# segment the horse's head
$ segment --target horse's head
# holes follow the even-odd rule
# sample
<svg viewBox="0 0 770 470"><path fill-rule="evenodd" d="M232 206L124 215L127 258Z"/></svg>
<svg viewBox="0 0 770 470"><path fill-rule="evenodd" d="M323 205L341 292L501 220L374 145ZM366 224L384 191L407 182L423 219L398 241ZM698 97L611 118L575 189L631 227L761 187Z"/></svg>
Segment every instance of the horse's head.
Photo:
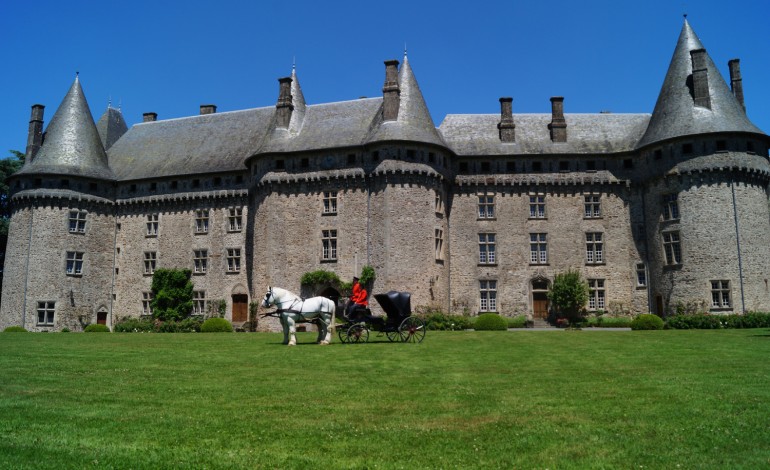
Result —
<svg viewBox="0 0 770 470"><path fill-rule="evenodd" d="M262 302L261 306L264 308L268 308L274 304L275 303L275 299L272 287L268 287L268 289L262 301Z"/></svg>

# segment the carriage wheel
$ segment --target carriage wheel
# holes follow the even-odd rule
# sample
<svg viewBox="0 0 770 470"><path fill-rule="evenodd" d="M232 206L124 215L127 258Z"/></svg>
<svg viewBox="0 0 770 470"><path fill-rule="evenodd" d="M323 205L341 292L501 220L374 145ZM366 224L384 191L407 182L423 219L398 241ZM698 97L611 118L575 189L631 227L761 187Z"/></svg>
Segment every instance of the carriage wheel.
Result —
<svg viewBox="0 0 770 470"><path fill-rule="evenodd" d="M353 343L363 343L368 342L369 330L364 325L360 324L355 324L348 329L347 334L348 338L348 342Z"/></svg>
<svg viewBox="0 0 770 470"><path fill-rule="evenodd" d="M399 327L399 332L402 342L421 343L426 334L426 327L425 323L422 319L412 316L410 316L404 320Z"/></svg>
<svg viewBox="0 0 770 470"><path fill-rule="evenodd" d="M387 337L390 342L401 341L402 341L399 330L393 330L391 331L386 331L385 333Z"/></svg>
<svg viewBox="0 0 770 470"><path fill-rule="evenodd" d="M342 324L336 326L337 331L339 338L342 343L346 343L350 342L350 339L348 333L349 329L346 325Z"/></svg>

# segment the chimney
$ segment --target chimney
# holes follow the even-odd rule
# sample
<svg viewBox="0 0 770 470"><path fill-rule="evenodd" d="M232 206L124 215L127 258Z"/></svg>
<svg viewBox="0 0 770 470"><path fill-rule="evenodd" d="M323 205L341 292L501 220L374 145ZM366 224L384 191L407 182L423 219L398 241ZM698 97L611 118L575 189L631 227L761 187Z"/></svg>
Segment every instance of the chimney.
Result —
<svg viewBox="0 0 770 470"><path fill-rule="evenodd" d="M206 104L204 105L200 105L200 115L203 115L212 114L216 113L217 107L216 105L210 104Z"/></svg>
<svg viewBox="0 0 770 470"><path fill-rule="evenodd" d="M567 126L563 111L563 105L564 97L551 97L550 100L552 104L552 120L548 127L550 130L552 142L567 142Z"/></svg>
<svg viewBox="0 0 770 470"><path fill-rule="evenodd" d="M276 106L277 128L288 129L292 113L294 108L292 102L291 88L292 78L290 77L278 78L279 84L279 96Z"/></svg>
<svg viewBox="0 0 770 470"><path fill-rule="evenodd" d="M735 97L741 105L744 111L746 110L745 106L743 90L742 83L742 79L740 69L740 59L735 58L728 62L731 84L731 88L733 93Z"/></svg>
<svg viewBox="0 0 770 470"><path fill-rule="evenodd" d="M500 141L504 143L510 143L515 142L515 126L512 115L512 97L501 97L499 100L501 104L501 119L498 125Z"/></svg>
<svg viewBox="0 0 770 470"><path fill-rule="evenodd" d="M153 112L146 112L148 113L143 113L143 122L153 122L157 120L157 113Z"/></svg>
<svg viewBox="0 0 770 470"><path fill-rule="evenodd" d="M26 150L25 158L27 162L31 162L42 145L43 135L43 127L44 105L36 104L31 106L31 114L28 131L28 140Z"/></svg>
<svg viewBox="0 0 770 470"><path fill-rule="evenodd" d="M383 88L383 117L384 121L392 121L397 120L400 102L400 90L398 82L398 60L388 60L384 62L386 69L386 76Z"/></svg>
<svg viewBox="0 0 770 470"><path fill-rule="evenodd" d="M706 67L707 57L705 49L697 49L690 51L692 66L692 87L694 103L697 106L711 109L708 81L708 72Z"/></svg>

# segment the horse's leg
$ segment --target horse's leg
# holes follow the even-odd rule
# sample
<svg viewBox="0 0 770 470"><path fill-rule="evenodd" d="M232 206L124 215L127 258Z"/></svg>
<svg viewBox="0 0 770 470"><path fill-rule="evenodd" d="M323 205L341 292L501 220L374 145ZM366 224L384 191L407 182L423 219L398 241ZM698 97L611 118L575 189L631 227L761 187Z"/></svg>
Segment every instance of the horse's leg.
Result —
<svg viewBox="0 0 770 470"><path fill-rule="evenodd" d="M318 332L317 341L317 343L322 344L324 344L323 341L325 337L326 325L323 318L322 314L317 317L316 324Z"/></svg>
<svg viewBox="0 0 770 470"><path fill-rule="evenodd" d="M283 344L285 345L289 343L289 327L287 319L287 314L285 313L281 313L280 316L280 321L282 328L284 337L282 345Z"/></svg>
<svg viewBox="0 0 770 470"><path fill-rule="evenodd" d="M291 346L296 346L296 338L295 334L296 332L296 328L295 321L292 315L287 315L287 321L289 334L289 338L288 345Z"/></svg>
<svg viewBox="0 0 770 470"><path fill-rule="evenodd" d="M325 312L319 312L319 334L318 343L322 345L326 345L330 344L331 336L331 326L332 316Z"/></svg>

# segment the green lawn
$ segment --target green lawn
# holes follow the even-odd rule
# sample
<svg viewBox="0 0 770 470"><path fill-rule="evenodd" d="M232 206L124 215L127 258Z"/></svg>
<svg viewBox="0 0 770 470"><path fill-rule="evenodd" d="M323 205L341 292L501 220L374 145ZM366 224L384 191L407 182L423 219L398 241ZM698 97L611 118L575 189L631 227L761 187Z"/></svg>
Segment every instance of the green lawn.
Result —
<svg viewBox="0 0 770 470"><path fill-rule="evenodd" d="M281 346L279 334L160 334L0 333L0 468L480 468L769 468L770 456L770 330L620 332L568 331L538 332L429 332L422 344L393 344L382 338L367 344L316 346L314 333L299 334L299 347Z"/></svg>

